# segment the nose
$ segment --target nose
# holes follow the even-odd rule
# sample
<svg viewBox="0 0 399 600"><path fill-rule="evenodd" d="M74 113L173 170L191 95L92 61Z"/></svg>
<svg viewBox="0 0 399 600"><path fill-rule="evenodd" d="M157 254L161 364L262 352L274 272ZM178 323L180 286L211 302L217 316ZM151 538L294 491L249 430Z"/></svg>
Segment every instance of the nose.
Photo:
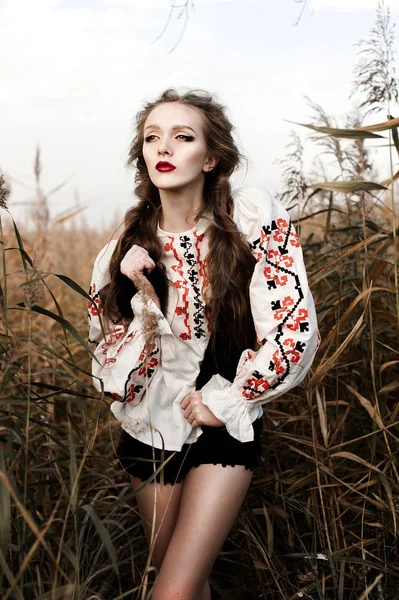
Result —
<svg viewBox="0 0 399 600"><path fill-rule="evenodd" d="M166 141L162 141L159 146L158 149L158 153L160 156L164 154L170 154L169 148L168 147Z"/></svg>

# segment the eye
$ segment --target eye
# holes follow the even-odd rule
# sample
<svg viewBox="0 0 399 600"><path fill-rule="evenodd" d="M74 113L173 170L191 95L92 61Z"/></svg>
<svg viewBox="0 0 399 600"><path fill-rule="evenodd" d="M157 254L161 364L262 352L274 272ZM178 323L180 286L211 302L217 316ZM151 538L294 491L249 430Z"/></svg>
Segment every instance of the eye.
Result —
<svg viewBox="0 0 399 600"><path fill-rule="evenodd" d="M194 140L194 137L192 136L188 136L183 134L179 134L176 138L183 138L186 142L190 142ZM147 143L152 141L152 137L153 138L157 137L153 134L150 135L144 138Z"/></svg>
<svg viewBox="0 0 399 600"><path fill-rule="evenodd" d="M189 136L181 134L180 133L177 137L179 138L180 137L184 138L186 141L190 142L194 140L194 137L193 136Z"/></svg>

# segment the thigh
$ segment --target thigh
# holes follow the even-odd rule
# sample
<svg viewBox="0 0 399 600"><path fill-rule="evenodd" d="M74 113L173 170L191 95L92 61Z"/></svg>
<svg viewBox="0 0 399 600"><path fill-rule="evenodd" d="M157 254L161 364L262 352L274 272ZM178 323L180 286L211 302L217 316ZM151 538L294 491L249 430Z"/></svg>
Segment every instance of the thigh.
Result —
<svg viewBox="0 0 399 600"><path fill-rule="evenodd" d="M253 473L242 465L224 467L219 464L202 464L190 470L184 481L178 518L153 592L152 600L158 600L164 597L185 600L193 598L198 594L205 582L221 548L235 520L250 484Z"/></svg>
<svg viewBox="0 0 399 600"><path fill-rule="evenodd" d="M137 477L130 475L131 480L134 491L139 489L138 493L135 494L144 530L148 543L150 556L153 564L159 570L174 530L179 511L182 489L182 483L171 484L149 483L143 486L143 481Z"/></svg>

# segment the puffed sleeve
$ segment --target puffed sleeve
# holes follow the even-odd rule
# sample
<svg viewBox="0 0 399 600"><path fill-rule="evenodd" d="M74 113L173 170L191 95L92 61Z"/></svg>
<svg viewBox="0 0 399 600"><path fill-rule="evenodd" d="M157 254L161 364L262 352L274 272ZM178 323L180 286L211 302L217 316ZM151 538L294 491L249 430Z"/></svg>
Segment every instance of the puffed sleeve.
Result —
<svg viewBox="0 0 399 600"><path fill-rule="evenodd" d="M259 346L258 350L247 349L241 355L233 384L217 374L201 389L203 402L225 424L230 435L242 442L254 440L252 422L258 415L259 404L265 404L283 395L302 381L313 362L320 340L314 301L309 288L300 242L288 213L281 203L256 186L247 186L234 192L234 219L238 227L246 237L257 261L250 284L250 304Z"/></svg>
<svg viewBox="0 0 399 600"><path fill-rule="evenodd" d="M105 392L119 402L128 402L139 403L146 388L146 376L149 383L159 365L161 349L167 359L175 357L174 336L166 319L155 303L150 299L144 299L140 291L133 296L131 303L134 316L133 320L128 324L123 321L114 321L104 318L101 304L100 291L109 281L108 268L111 257L117 241L113 240L99 252L94 264L89 293L91 299L88 303L89 337L88 342L95 355L97 360L92 359L92 369L93 381L96 388L101 391L100 379L102 379ZM143 326L143 314L145 310L155 316L157 320L157 334L153 343L146 345Z"/></svg>

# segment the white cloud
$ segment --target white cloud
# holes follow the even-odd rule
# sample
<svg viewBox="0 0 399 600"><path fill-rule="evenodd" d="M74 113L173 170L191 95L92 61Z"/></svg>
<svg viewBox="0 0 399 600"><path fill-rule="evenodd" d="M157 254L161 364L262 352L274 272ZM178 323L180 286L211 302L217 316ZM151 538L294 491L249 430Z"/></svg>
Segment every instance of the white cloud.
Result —
<svg viewBox="0 0 399 600"><path fill-rule="evenodd" d="M377 6L377 0L311 0L309 6L312 9L316 11L328 10L332 10L336 12L356 12L364 10L375 10ZM399 8L399 0L386 0L385 5L391 9L395 9Z"/></svg>

